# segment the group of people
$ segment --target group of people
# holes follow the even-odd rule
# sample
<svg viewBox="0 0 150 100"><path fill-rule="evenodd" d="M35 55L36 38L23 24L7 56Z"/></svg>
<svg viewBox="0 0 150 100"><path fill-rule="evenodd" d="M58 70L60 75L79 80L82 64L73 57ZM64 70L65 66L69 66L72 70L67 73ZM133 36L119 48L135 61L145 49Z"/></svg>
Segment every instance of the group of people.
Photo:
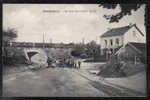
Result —
<svg viewBox="0 0 150 100"><path fill-rule="evenodd" d="M67 63L66 61L67 66L76 68L80 68L81 66L81 61L80 60L68 59Z"/></svg>
<svg viewBox="0 0 150 100"><path fill-rule="evenodd" d="M59 63L60 68L62 65L64 67L65 64L66 66L80 69L81 65L81 60L77 60L73 58L67 58L69 59L64 59L59 61L60 65ZM51 66L53 62L51 58L49 56L47 60L48 66Z"/></svg>

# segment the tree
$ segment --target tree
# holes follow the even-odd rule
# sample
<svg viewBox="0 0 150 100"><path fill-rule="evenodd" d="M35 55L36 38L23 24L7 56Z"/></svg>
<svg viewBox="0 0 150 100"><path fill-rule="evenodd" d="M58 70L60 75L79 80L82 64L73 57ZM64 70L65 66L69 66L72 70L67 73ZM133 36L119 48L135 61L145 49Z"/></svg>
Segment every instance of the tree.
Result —
<svg viewBox="0 0 150 100"><path fill-rule="evenodd" d="M16 30L12 28L13 29L3 30L3 40L2 44L3 42L2 46L3 45L2 49L3 53L2 51L3 60L3 64L10 64L8 63L12 64L12 58L9 57L12 56L14 53L13 49L6 46L10 45L8 43L12 41L16 38L17 38L17 31Z"/></svg>
<svg viewBox="0 0 150 100"><path fill-rule="evenodd" d="M3 30L3 42L6 42L7 43L15 39L16 37L17 39L17 33L16 29L12 28L11 29L5 30Z"/></svg>
<svg viewBox="0 0 150 100"><path fill-rule="evenodd" d="M72 56L80 57L82 53L83 55L85 53L85 49L84 45L80 44L76 44L74 47L74 49L71 53Z"/></svg>
<svg viewBox="0 0 150 100"><path fill-rule="evenodd" d="M104 19L105 17L107 21L108 19L110 23L116 22L120 22L118 21L124 17L124 16L128 15L132 15L133 12L131 11L136 11L143 5L145 4L100 4L99 7L101 7L109 9L115 9L118 5L120 7L121 11L120 12L113 15L104 15ZM146 5L145 8L146 10ZM146 14L144 15L146 16ZM145 18L146 21L146 17Z"/></svg>
<svg viewBox="0 0 150 100"><path fill-rule="evenodd" d="M99 54L100 56L100 46L95 43L97 42L94 41L89 42L86 46L87 49L86 52L88 56L91 56L95 59Z"/></svg>

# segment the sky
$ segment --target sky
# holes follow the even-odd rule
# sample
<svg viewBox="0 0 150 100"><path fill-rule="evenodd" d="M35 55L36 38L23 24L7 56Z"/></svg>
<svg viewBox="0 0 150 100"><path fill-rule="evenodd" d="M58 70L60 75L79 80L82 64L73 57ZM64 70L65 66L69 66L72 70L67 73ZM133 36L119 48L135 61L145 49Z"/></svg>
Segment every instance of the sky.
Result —
<svg viewBox="0 0 150 100"><path fill-rule="evenodd" d="M136 23L136 24L143 33L146 34L145 32L144 19L144 15L145 11L144 10L145 6L143 6L135 12L133 10L133 14L131 16L127 16L122 19L121 19L119 23L110 23L102 16L105 14L114 14L120 11L119 5L115 10L110 10L100 7L99 8L97 4L3 4L3 29L6 30L9 28L15 28L18 32L18 36L15 41L22 42L43 42L43 33L45 42L49 43L51 38L53 43L68 43L72 42L77 43L82 42L83 37L85 42L86 43L94 40L98 43L100 43L100 41L99 36L106 32L108 28L112 28L124 26L129 25L129 23Z"/></svg>

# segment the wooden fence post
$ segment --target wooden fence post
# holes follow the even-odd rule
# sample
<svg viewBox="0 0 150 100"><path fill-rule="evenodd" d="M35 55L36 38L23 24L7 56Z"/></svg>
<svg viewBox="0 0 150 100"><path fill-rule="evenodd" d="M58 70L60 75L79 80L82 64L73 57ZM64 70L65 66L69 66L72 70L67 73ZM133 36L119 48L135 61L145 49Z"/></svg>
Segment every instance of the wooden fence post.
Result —
<svg viewBox="0 0 150 100"><path fill-rule="evenodd" d="M136 64L136 55L135 57L135 66Z"/></svg>

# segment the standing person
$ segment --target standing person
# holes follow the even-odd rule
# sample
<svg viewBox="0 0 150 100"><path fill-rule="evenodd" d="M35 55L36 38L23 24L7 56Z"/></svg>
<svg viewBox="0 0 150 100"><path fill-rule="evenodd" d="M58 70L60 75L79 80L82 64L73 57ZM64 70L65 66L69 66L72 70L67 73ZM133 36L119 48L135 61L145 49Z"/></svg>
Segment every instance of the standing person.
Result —
<svg viewBox="0 0 150 100"><path fill-rule="evenodd" d="M74 60L72 58L72 67L74 67Z"/></svg>
<svg viewBox="0 0 150 100"><path fill-rule="evenodd" d="M69 58L68 64L71 69L71 59Z"/></svg>
<svg viewBox="0 0 150 100"><path fill-rule="evenodd" d="M79 69L81 66L81 61L79 59L78 64Z"/></svg>
<svg viewBox="0 0 150 100"><path fill-rule="evenodd" d="M51 65L51 61L52 62L49 56L47 59L48 67L52 66Z"/></svg>
<svg viewBox="0 0 150 100"><path fill-rule="evenodd" d="M77 65L75 59L74 62L74 68L77 68Z"/></svg>

